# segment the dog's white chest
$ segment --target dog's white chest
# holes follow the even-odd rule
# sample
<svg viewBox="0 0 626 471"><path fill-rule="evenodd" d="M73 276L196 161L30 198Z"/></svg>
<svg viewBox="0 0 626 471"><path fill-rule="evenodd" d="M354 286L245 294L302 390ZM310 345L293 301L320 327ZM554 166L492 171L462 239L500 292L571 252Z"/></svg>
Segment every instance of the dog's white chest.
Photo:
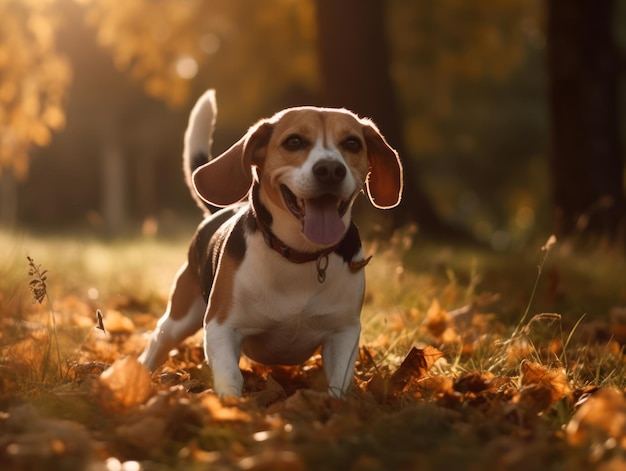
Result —
<svg viewBox="0 0 626 471"><path fill-rule="evenodd" d="M232 308L225 323L238 330L243 339L242 345L245 353L253 359L265 363L294 364L306 360L330 333L358 325L365 282L363 272L351 273L341 257L335 254L329 254L325 280L322 284L318 279L318 269L315 262L296 264L285 259L275 252L268 250L261 238L251 237L247 253L235 279Z"/></svg>

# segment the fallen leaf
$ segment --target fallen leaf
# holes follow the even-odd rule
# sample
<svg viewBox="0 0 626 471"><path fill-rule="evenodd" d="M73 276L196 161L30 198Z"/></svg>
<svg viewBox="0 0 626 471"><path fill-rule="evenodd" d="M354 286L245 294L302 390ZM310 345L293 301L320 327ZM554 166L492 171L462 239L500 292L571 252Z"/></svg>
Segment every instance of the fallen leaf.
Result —
<svg viewBox="0 0 626 471"><path fill-rule="evenodd" d="M611 333L613 338L620 344L626 344L626 325L620 324L619 325L615 325L611 326Z"/></svg>
<svg viewBox="0 0 626 471"><path fill-rule="evenodd" d="M479 394L490 389L495 377L492 373L486 372L469 372L462 375L459 379L454 382L454 390L463 394L468 393Z"/></svg>
<svg viewBox="0 0 626 471"><path fill-rule="evenodd" d="M239 469L250 471L296 471L305 470L306 468L302 458L292 451L270 450L266 450L257 455L244 458L238 462Z"/></svg>
<svg viewBox="0 0 626 471"><path fill-rule="evenodd" d="M358 360L357 358L358 366L358 370L365 371L371 369L376 369L377 367L376 363L374 360L373 355L370 349L366 346L362 346L359 351Z"/></svg>
<svg viewBox="0 0 626 471"><path fill-rule="evenodd" d="M85 427L78 423L69 421L41 417L35 407L27 403L9 409L0 440L0 454L2 458L1 468L10 469L86 469L89 461L92 457L93 451L91 439Z"/></svg>
<svg viewBox="0 0 626 471"><path fill-rule="evenodd" d="M223 402L215 393L203 393L202 401L201 402L203 407L208 410L212 419L221 422L250 422L251 418L249 414L237 407L236 398L227 399Z"/></svg>
<svg viewBox="0 0 626 471"><path fill-rule="evenodd" d="M428 398L442 397L445 395L451 395L455 393L453 388L454 384L453 379L449 376L439 375L437 376L430 376L424 378L415 384L415 390L421 397Z"/></svg>
<svg viewBox="0 0 626 471"><path fill-rule="evenodd" d="M266 407L275 402L286 397L285 389L271 376L268 376L266 381L265 388L259 391L253 392L248 396L260 407Z"/></svg>
<svg viewBox="0 0 626 471"><path fill-rule="evenodd" d="M537 412L544 411L557 401L572 394L565 369L561 367L555 368L551 368L525 360L520 364L521 377L520 402L524 404Z"/></svg>
<svg viewBox="0 0 626 471"><path fill-rule="evenodd" d="M94 361L90 361L92 362L78 363L73 365L68 372L68 377L74 381L79 382L94 376L99 376L110 366L105 363Z"/></svg>
<svg viewBox="0 0 626 471"><path fill-rule="evenodd" d="M378 403L385 403L390 397L390 373L386 370L377 370L372 375L361 387L373 396Z"/></svg>
<svg viewBox="0 0 626 471"><path fill-rule="evenodd" d="M423 349L413 347L398 369L393 374L390 379L392 391L402 391L412 381L416 381L425 377L428 372L437 360L444 355L439 350L432 346L428 346Z"/></svg>
<svg viewBox="0 0 626 471"><path fill-rule="evenodd" d="M120 311L113 309L109 309L106 313L103 320L103 324L107 331L113 334L126 333L131 333L135 331L135 326L132 320L128 316L123 315Z"/></svg>
<svg viewBox="0 0 626 471"><path fill-rule="evenodd" d="M569 443L573 445L581 445L587 442L595 442L604 446L612 443L626 450L626 399L621 391L611 388L604 388L597 391L584 401L567 425L565 431Z"/></svg>
<svg viewBox="0 0 626 471"><path fill-rule="evenodd" d="M331 412L333 401L341 401L338 399L333 399L325 392L321 392L305 389L299 389L285 400L272 404L267 410L268 415L278 413L289 419L305 419L311 421L326 421Z"/></svg>
<svg viewBox="0 0 626 471"><path fill-rule="evenodd" d="M441 337L445 330L449 327L451 319L448 313L442 309L438 300L434 299L427 311L424 323L430 334L437 338Z"/></svg>
<svg viewBox="0 0 626 471"><path fill-rule="evenodd" d="M152 392L152 382L150 373L147 368L132 357L126 357L115 362L112 366L101 374L99 380L101 406L106 410L113 412L124 412L136 406L145 402L150 396Z"/></svg>
<svg viewBox="0 0 626 471"><path fill-rule="evenodd" d="M506 352L507 366L514 367L526 358L531 357L534 351L534 347L527 337L523 336L512 338L506 345Z"/></svg>
<svg viewBox="0 0 626 471"><path fill-rule="evenodd" d="M166 421L159 417L149 416L141 417L131 423L121 425L117 427L116 432L117 436L125 442L142 450L148 451L162 444L166 435Z"/></svg>

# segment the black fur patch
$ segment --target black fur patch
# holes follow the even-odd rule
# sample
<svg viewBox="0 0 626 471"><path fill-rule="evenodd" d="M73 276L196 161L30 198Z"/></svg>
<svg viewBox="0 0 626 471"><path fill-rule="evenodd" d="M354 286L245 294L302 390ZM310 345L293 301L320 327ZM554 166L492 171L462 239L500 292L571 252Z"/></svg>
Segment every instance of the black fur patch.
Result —
<svg viewBox="0 0 626 471"><path fill-rule="evenodd" d="M230 256L238 260L242 260L245 253L245 241L241 225L243 218L233 218L241 208L241 204L237 206L226 208L210 216L203 221L196 232L189 249L188 260L190 268L198 275L202 289L203 296L207 301L211 290L218 264L223 250L227 250ZM231 225L235 225L231 237L227 239Z"/></svg>
<svg viewBox="0 0 626 471"><path fill-rule="evenodd" d="M361 248L361 241L359 233L357 228L355 224L351 223L349 228L346 234L335 251L339 255L343 258L346 263L350 263L359 251Z"/></svg>
<svg viewBox="0 0 626 471"><path fill-rule="evenodd" d="M201 166L207 163L208 161L208 154L205 152L198 152L191 156L189 163L191 173L192 172Z"/></svg>
<svg viewBox="0 0 626 471"><path fill-rule="evenodd" d="M259 193L259 183L255 182L252 188L252 204L253 208L257 215L259 219L267 228L271 228L271 226L273 219L272 215L268 209L261 203Z"/></svg>
<svg viewBox="0 0 626 471"><path fill-rule="evenodd" d="M231 258L239 262L241 262L245 256L247 246L245 238L245 228L248 224L248 219L254 219L250 211L246 211L242 216L237 219L234 225L227 244L226 245L225 250Z"/></svg>

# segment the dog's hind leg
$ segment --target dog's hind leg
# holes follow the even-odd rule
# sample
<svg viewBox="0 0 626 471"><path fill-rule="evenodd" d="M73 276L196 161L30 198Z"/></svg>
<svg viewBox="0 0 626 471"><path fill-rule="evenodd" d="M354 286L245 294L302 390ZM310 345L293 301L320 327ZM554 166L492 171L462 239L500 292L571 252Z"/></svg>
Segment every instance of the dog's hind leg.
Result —
<svg viewBox="0 0 626 471"><path fill-rule="evenodd" d="M147 346L139 357L139 361L153 371L165 361L171 349L175 348L182 340L193 334L202 327L204 314L206 310L206 303L202 297L201 290L196 277L189 268L187 263L178 272L173 285L167 308L164 314L159 320L155 329L150 336Z"/></svg>

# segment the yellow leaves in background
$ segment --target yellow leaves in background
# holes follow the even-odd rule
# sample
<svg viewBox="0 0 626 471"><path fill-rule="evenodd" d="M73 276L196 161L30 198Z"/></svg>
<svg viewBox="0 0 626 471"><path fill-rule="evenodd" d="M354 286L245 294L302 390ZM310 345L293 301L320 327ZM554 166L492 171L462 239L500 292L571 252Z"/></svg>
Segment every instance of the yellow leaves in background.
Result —
<svg viewBox="0 0 626 471"><path fill-rule="evenodd" d="M98 43L111 51L115 65L119 69L128 72L132 78L142 83L148 93L171 104L180 104L187 99L188 81L194 74L180 75L177 71L176 62L182 57L187 57L191 60L200 61L204 58L200 46L198 30L192 26L195 22L210 25L214 17L202 14L201 10L203 2L187 2L131 0L120 2L105 0L93 0L86 5L87 22L96 29Z"/></svg>
<svg viewBox="0 0 626 471"><path fill-rule="evenodd" d="M187 103L192 81L202 71L214 80L217 87L235 103L230 112L237 117L241 108L247 108L250 114L262 114L254 108L263 106L267 96L278 96L295 83L305 89L316 86L315 31L313 1L275 0L271 2L235 2L227 0L204 1L94 0L75 0L85 11L87 23L94 28L99 44L111 52L115 66L141 84L147 93L174 106ZM9 166L18 177L25 177L28 170L28 154L32 145L44 146L50 142L52 130L60 129L65 123L63 100L72 78L71 64L56 48L56 32L64 25L60 2L52 0L0 0L0 170Z"/></svg>
<svg viewBox="0 0 626 471"><path fill-rule="evenodd" d="M195 1L162 1L132 0L121 2L106 0L90 0L86 5L88 23L95 28L98 42L112 53L116 67L129 73L132 78L141 83L147 93L172 105L180 105L188 100L190 82L206 65L215 65L216 71L210 74L223 82L220 90L228 89L237 96L240 103L236 108L256 106L270 90L265 89L292 83L294 78L309 85L315 74L315 57L313 48L314 16L311 2L297 2L293 0L275 0L271 2Z"/></svg>
<svg viewBox="0 0 626 471"><path fill-rule="evenodd" d="M28 153L32 144L43 146L49 143L51 136L51 131L63 127L65 121L62 103L66 91L71 81L71 68L65 57L56 50L55 33L60 23L59 15L52 10L53 1L36 1L0 0L0 172L5 168L10 168L19 179L25 177L28 170Z"/></svg>

